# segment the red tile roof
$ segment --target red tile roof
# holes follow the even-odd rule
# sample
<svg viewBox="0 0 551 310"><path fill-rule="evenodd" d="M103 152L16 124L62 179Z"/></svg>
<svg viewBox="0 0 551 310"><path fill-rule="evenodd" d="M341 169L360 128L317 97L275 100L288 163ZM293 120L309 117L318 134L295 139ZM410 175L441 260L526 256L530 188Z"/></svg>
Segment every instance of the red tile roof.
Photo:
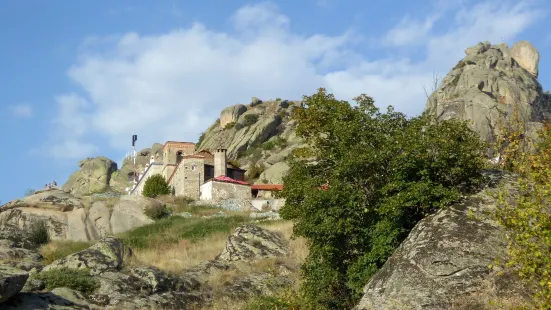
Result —
<svg viewBox="0 0 551 310"><path fill-rule="evenodd" d="M255 185L251 185L251 189L262 190L276 191L280 191L283 190L283 185L281 184L253 184Z"/></svg>
<svg viewBox="0 0 551 310"><path fill-rule="evenodd" d="M214 181L230 183L238 184L243 185L250 185L250 184L244 181L242 181L236 180L226 176L221 176L218 176L212 179Z"/></svg>

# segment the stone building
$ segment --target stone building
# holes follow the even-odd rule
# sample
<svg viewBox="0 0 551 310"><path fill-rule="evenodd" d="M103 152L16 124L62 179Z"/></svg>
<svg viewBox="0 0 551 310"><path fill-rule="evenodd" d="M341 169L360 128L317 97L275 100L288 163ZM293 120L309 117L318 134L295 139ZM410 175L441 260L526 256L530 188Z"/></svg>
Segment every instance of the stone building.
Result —
<svg viewBox="0 0 551 310"><path fill-rule="evenodd" d="M163 150L163 161L159 160L153 156L143 172L139 174L138 180L130 192L131 195L141 195L146 180L154 174L161 174L172 188L174 196L186 196L194 199L215 200L233 198L251 198L251 192L250 186L245 180L245 171L228 163L226 149L218 149L213 152L205 151L196 152L195 143L185 142L166 141Z"/></svg>

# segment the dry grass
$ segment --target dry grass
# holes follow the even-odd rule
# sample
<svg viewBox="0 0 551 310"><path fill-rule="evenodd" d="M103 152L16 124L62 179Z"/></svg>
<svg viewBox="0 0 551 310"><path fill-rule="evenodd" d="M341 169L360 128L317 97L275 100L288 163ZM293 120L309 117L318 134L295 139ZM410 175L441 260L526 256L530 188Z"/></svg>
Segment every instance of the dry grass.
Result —
<svg viewBox="0 0 551 310"><path fill-rule="evenodd" d="M39 252L43 257L43 264L47 265L58 259L62 258L85 249L93 245L95 242L74 241L66 240L53 240L39 248Z"/></svg>
<svg viewBox="0 0 551 310"><path fill-rule="evenodd" d="M159 244L156 247L143 249L135 249L131 264L136 265L148 265L153 266L165 271L176 274L196 265L203 261L214 259L224 248L228 235L227 233L216 233L198 242L192 242L184 239L175 244Z"/></svg>

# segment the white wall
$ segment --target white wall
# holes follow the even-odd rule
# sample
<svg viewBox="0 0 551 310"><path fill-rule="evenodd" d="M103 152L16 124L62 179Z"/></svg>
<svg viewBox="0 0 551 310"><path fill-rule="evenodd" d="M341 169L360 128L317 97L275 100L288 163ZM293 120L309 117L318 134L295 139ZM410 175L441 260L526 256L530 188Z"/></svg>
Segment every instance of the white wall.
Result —
<svg viewBox="0 0 551 310"><path fill-rule="evenodd" d="M212 195L213 181L209 181L200 186L200 200L212 200Z"/></svg>
<svg viewBox="0 0 551 310"><path fill-rule="evenodd" d="M161 174L163 167L162 165L150 165L148 169L146 170L145 174L140 180L137 186L132 193L132 195L137 195L141 196L142 194L144 185L147 179L153 175L157 174Z"/></svg>

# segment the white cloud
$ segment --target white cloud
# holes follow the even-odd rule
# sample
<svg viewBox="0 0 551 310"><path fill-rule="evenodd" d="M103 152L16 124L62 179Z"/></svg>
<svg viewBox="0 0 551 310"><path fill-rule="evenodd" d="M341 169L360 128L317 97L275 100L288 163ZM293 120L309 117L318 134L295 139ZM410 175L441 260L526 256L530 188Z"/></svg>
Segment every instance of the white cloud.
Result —
<svg viewBox="0 0 551 310"><path fill-rule="evenodd" d="M393 28L387 33L383 41L390 46L422 45L432 29L434 24L439 18L439 16L431 16L422 21L416 20L409 17L404 18Z"/></svg>
<svg viewBox="0 0 551 310"><path fill-rule="evenodd" d="M22 118L28 118L32 116L33 114L33 108L31 105L24 103L20 103L8 107L10 111L15 117Z"/></svg>
<svg viewBox="0 0 551 310"><path fill-rule="evenodd" d="M422 85L430 85L434 71L444 73L462 57L464 48L486 39L494 41L501 36L511 39L531 24L537 14L532 8L521 4L511 5L489 2L469 8L464 7L455 15L451 16L455 23L448 29L439 29L438 35L430 34L435 14L414 19L425 35L418 37L427 47L423 59L414 61L408 58L387 56L383 58L370 59L354 49L359 36L350 32L335 36L316 35L306 36L292 32L289 18L279 12L274 4L264 3L242 7L230 19L233 32L217 32L197 23L188 28L174 30L159 36L142 36L136 33L129 33L114 39L113 37L89 39L79 52L79 61L68 70L69 77L80 86L88 101L75 94L58 97L59 111L55 138L50 141L60 151L51 155L70 154L88 154L97 150L96 146L81 142L90 135L104 137L111 147L121 152L128 149L130 135L134 132L139 135L140 146L146 147L154 142L169 140L196 140L199 134L213 122L224 107L239 103L247 103L251 97L300 99L304 94L312 94L318 87L325 87L339 98L349 100L363 92L373 97L379 106L385 107L390 104L409 115L421 113L426 99ZM405 34L398 31L404 24L398 24L387 36L404 48L413 43Z"/></svg>

